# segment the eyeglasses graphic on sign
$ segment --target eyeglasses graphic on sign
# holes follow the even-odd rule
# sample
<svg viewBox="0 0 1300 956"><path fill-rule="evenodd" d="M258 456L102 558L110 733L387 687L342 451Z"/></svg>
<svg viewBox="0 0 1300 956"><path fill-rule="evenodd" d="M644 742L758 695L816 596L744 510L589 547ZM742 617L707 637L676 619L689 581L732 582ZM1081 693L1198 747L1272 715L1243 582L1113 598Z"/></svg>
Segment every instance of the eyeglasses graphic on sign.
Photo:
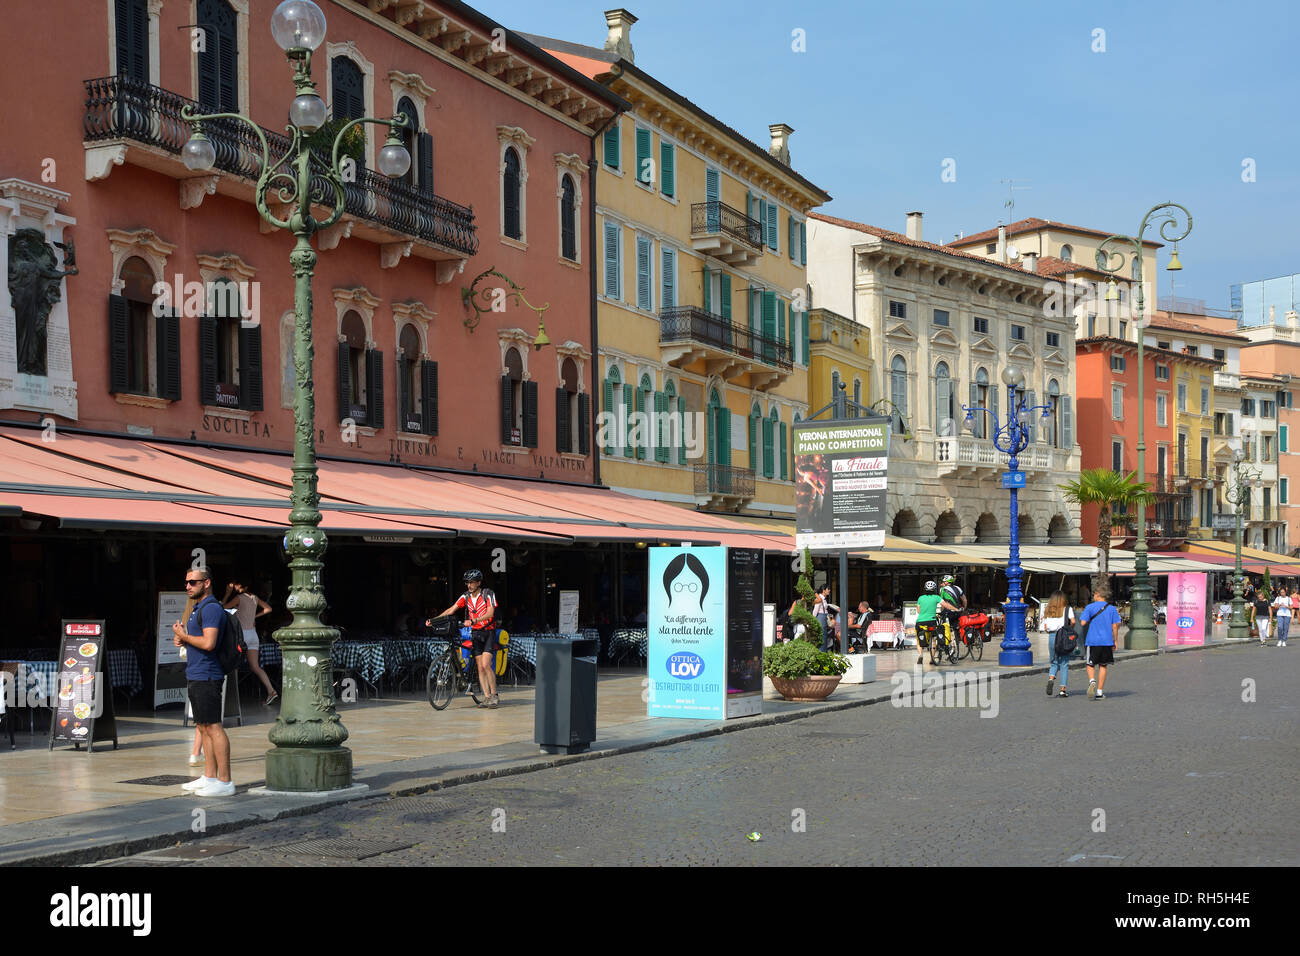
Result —
<svg viewBox="0 0 1300 956"><path fill-rule="evenodd" d="M676 582L673 586L673 590L679 593L686 590L694 594L699 588L699 584L695 582L686 583L680 582Z"/></svg>

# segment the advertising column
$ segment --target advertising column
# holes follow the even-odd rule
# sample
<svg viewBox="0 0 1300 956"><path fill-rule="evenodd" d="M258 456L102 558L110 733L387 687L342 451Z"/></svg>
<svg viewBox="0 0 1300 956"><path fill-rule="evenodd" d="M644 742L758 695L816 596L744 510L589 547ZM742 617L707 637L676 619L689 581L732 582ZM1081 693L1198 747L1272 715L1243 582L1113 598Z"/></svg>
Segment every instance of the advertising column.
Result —
<svg viewBox="0 0 1300 956"><path fill-rule="evenodd" d="M1207 592L1206 587L1207 574L1194 572L1177 572L1169 574L1168 585L1168 603L1166 619L1166 645L1204 645Z"/></svg>
<svg viewBox="0 0 1300 956"><path fill-rule="evenodd" d="M658 547L649 551L648 648L648 716L721 720L726 717L727 685L726 547L682 547Z"/></svg>
<svg viewBox="0 0 1300 956"><path fill-rule="evenodd" d="M763 554L762 550L731 548L727 556L727 645L726 649L727 673L726 716L730 718L761 713L762 695L763 612L762 593L764 574Z"/></svg>

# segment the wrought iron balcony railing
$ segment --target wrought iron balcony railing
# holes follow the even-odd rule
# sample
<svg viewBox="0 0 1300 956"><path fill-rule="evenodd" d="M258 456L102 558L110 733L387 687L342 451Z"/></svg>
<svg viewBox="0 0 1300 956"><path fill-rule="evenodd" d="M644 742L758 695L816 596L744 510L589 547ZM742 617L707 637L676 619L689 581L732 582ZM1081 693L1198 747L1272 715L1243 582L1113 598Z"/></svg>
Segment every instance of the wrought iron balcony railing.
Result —
<svg viewBox="0 0 1300 956"><path fill-rule="evenodd" d="M762 224L736 209L718 201L708 201L692 204L691 235L697 236L721 233L760 251L764 244Z"/></svg>
<svg viewBox="0 0 1300 956"><path fill-rule="evenodd" d="M694 469L694 481L696 495L713 494L752 498L755 493L755 473L753 469L717 464L695 464Z"/></svg>
<svg viewBox="0 0 1300 956"><path fill-rule="evenodd" d="M134 79L120 76L85 80L87 96L84 129L86 142L126 139L178 155L191 133L191 126L182 119L181 111L187 104L198 112L204 111L196 101ZM478 244L472 209L361 167L356 170L356 181L344 184L347 213L397 232L435 243L470 257L476 253ZM215 168L255 182L261 172L261 146L255 134L243 123L226 119L205 121L204 130L216 152ZM322 163L319 177L313 175L311 190L313 201L332 208L335 193L327 186ZM290 143L285 134L264 129L273 158L285 154Z"/></svg>
<svg viewBox="0 0 1300 956"><path fill-rule="evenodd" d="M793 367L790 345L733 323L727 318L708 312L697 306L683 306L666 309L661 313L661 343L693 341L790 371Z"/></svg>

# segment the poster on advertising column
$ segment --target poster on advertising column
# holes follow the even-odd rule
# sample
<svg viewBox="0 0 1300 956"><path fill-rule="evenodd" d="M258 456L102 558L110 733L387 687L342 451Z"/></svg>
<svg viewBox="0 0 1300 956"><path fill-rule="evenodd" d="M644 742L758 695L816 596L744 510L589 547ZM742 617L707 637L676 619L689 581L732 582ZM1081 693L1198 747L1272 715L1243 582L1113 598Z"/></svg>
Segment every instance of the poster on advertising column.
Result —
<svg viewBox="0 0 1300 956"><path fill-rule="evenodd" d="M879 548L884 545L889 432L889 418L866 418L848 421L796 423L793 430L796 506L796 545L799 549L828 550Z"/></svg>
<svg viewBox="0 0 1300 956"><path fill-rule="evenodd" d="M727 549L723 547L690 547L673 546L650 549L648 557L648 716L721 720L725 718L727 691L726 629Z"/></svg>
<svg viewBox="0 0 1300 956"><path fill-rule="evenodd" d="M1168 576L1168 598L1166 620L1166 645L1200 645L1204 644L1207 594L1205 573L1177 572Z"/></svg>

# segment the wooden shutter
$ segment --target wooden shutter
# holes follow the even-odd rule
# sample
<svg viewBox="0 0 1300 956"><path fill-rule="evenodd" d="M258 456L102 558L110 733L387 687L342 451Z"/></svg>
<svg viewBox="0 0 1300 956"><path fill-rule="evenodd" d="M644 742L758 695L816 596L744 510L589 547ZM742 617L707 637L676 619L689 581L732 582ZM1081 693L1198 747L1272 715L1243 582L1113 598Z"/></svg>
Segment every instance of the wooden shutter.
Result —
<svg viewBox="0 0 1300 956"><path fill-rule="evenodd" d="M569 418L569 394L565 388L558 386L555 393L556 407L556 449L558 453L566 453L570 451Z"/></svg>
<svg viewBox="0 0 1300 956"><path fill-rule="evenodd" d="M773 347L771 343L775 340L776 306L776 296L773 290L765 290L762 294L762 334L766 340L762 343L762 356L770 362L773 358Z"/></svg>
<svg viewBox="0 0 1300 956"><path fill-rule="evenodd" d="M234 31L228 28L221 31L217 60L220 64L219 93L222 112L238 112L240 108L238 97L237 38Z"/></svg>
<svg viewBox="0 0 1300 956"><path fill-rule="evenodd" d="M620 276L619 261L619 226L615 223L606 222L604 226L605 232L605 295L610 298L619 299L619 280Z"/></svg>
<svg viewBox="0 0 1300 956"><path fill-rule="evenodd" d="M428 195L434 195L433 150L433 139L431 134L427 132L419 132L416 137L418 170L418 188L421 193Z"/></svg>
<svg viewBox="0 0 1300 956"><path fill-rule="evenodd" d="M604 426L606 441L603 447L603 453L607 456L613 456L615 452L611 437L613 433L612 421L616 416L617 412L614 395L614 382L608 378L603 382L604 392L604 411L607 417L607 422Z"/></svg>
<svg viewBox="0 0 1300 956"><path fill-rule="evenodd" d="M777 320L776 324L777 342L783 345L787 342L786 329L786 308L784 300L778 299L776 304L777 306Z"/></svg>
<svg viewBox="0 0 1300 956"><path fill-rule="evenodd" d="M800 235L800 264L806 266L807 264L807 251L806 228L806 223L801 222L799 227Z"/></svg>
<svg viewBox="0 0 1300 956"><path fill-rule="evenodd" d="M724 272L720 274L720 314L730 322L732 315L731 276Z"/></svg>
<svg viewBox="0 0 1300 956"><path fill-rule="evenodd" d="M630 380L622 385L622 393L625 416L624 455L628 458L633 458L635 454L635 447L632 440L635 405L634 387ZM629 379L633 377L629 372Z"/></svg>
<svg viewBox="0 0 1300 956"><path fill-rule="evenodd" d="M775 252L779 252L778 237L778 208L776 202L767 202L767 241L770 248Z"/></svg>
<svg viewBox="0 0 1300 956"><path fill-rule="evenodd" d="M437 435L439 430L438 413L438 366L436 361L424 360L421 364L421 393L422 431L428 435Z"/></svg>
<svg viewBox="0 0 1300 956"><path fill-rule="evenodd" d="M604 132L604 163L614 169L619 169L620 142L619 137L620 131L617 117L610 127Z"/></svg>
<svg viewBox="0 0 1300 956"><path fill-rule="evenodd" d="M656 429L655 460L664 463L669 461L670 448L668 442L671 437L671 426L667 421L667 414L669 410L670 397L662 392L654 392L654 407L656 418Z"/></svg>
<svg viewBox="0 0 1300 956"><path fill-rule="evenodd" d="M649 390L639 385L635 391L635 410L638 414L636 421L643 423L640 432L642 440L635 444L635 458L640 459L646 459L646 446L650 438L649 429L644 427L645 399Z"/></svg>
<svg viewBox="0 0 1300 956"><path fill-rule="evenodd" d="M782 422L779 425L780 451L780 476L781 480L788 480L789 474L788 427L786 423Z"/></svg>
<svg viewBox="0 0 1300 956"><path fill-rule="evenodd" d="M758 447L759 443L759 416L752 411L748 418L748 448L751 468L757 473L760 467Z"/></svg>
<svg viewBox="0 0 1300 956"><path fill-rule="evenodd" d="M796 246L796 236L797 224L792 215L787 219L787 236L788 252L789 256L792 261L797 261Z"/></svg>
<svg viewBox="0 0 1300 956"><path fill-rule="evenodd" d="M651 131L643 128L635 128L635 140L636 162L635 177L641 184L652 184L654 180L651 160L652 146Z"/></svg>
<svg viewBox="0 0 1300 956"><path fill-rule="evenodd" d="M944 420L950 418L950 412L953 384L949 377L935 378L935 418L934 423L936 435L943 435L942 427Z"/></svg>
<svg viewBox="0 0 1300 956"><path fill-rule="evenodd" d="M649 310L652 306L651 279L650 272L652 248L652 243L648 240L638 237L637 242L637 307Z"/></svg>
<svg viewBox="0 0 1300 956"><path fill-rule="evenodd" d="M201 316L198 320L199 337L198 335L200 375L200 400L203 405L216 405L217 347L217 320L209 316Z"/></svg>
<svg viewBox="0 0 1300 956"><path fill-rule="evenodd" d="M338 342L337 363L337 375L339 420L343 421L349 418L351 414L350 356L348 342Z"/></svg>
<svg viewBox="0 0 1300 956"><path fill-rule="evenodd" d="M989 399L990 409L995 419L999 413L999 393L1000 387L995 384L989 385ZM992 423L990 420L989 428L992 429Z"/></svg>
<svg viewBox="0 0 1300 956"><path fill-rule="evenodd" d="M109 295L110 393L126 393L129 387L128 363L129 359L129 303L123 296ZM120 2L118 10L120 16L123 8ZM119 15L119 28L122 19Z"/></svg>
<svg viewBox="0 0 1300 956"><path fill-rule="evenodd" d="M384 398L383 354L379 349L371 349L366 351L367 371L367 404L368 412L367 425L376 428L383 428L385 415Z"/></svg>
<svg viewBox="0 0 1300 956"><path fill-rule="evenodd" d="M756 201L758 208L758 217L760 228L758 239L759 246L768 245L767 237L768 233L767 220L767 203L760 197L756 197Z"/></svg>
<svg viewBox="0 0 1300 956"><path fill-rule="evenodd" d="M591 424L591 396L584 392L578 395L578 437L579 453L583 455L589 455L591 451L591 438L590 434Z"/></svg>
<svg viewBox="0 0 1300 956"><path fill-rule="evenodd" d="M1064 440L1064 448L1068 451L1072 450L1073 446L1073 423L1072 398L1068 396L1062 396L1061 400Z"/></svg>
<svg viewBox="0 0 1300 956"><path fill-rule="evenodd" d="M515 415L513 404L513 383L509 375L503 375L501 379L501 444L506 445L512 444L512 432Z"/></svg>
<svg viewBox="0 0 1300 956"><path fill-rule="evenodd" d="M116 0L115 13L117 63L118 74L147 85L149 81L148 13L146 0Z"/></svg>
<svg viewBox="0 0 1300 956"><path fill-rule="evenodd" d="M242 322L239 329L240 392L239 392L241 407L248 410L257 411L263 410L262 342L260 325L244 326Z"/></svg>
<svg viewBox="0 0 1300 956"><path fill-rule="evenodd" d="M679 418L683 423L680 442L678 446L678 464L684 465L687 464L687 451L684 426L685 418L687 413L686 400L684 396L678 396L676 401Z"/></svg>
<svg viewBox="0 0 1300 956"><path fill-rule="evenodd" d="M155 331L158 396L175 402L181 398L180 347L180 331L179 318L174 310L155 318L156 326Z"/></svg>
<svg viewBox="0 0 1300 956"><path fill-rule="evenodd" d="M710 273L707 266L702 268L703 286L703 308L706 313L711 312L711 292Z"/></svg>
<svg viewBox="0 0 1300 956"><path fill-rule="evenodd" d="M720 201L720 175L718 170L710 168L706 168L706 202L711 203L716 203Z"/></svg>
<svg viewBox="0 0 1300 956"><path fill-rule="evenodd" d="M773 422L765 417L762 421L763 463L762 475L767 478L773 477L774 469L773 453L774 449Z"/></svg>
<svg viewBox="0 0 1300 956"><path fill-rule="evenodd" d="M208 30L205 38L208 45L205 52L198 54L198 101L204 112L223 112L219 99L220 91L217 73L220 64L212 47L221 42L220 38L214 43L214 31Z"/></svg>
<svg viewBox="0 0 1300 956"><path fill-rule="evenodd" d="M538 389L537 382L529 380L522 383L523 403L523 446L530 448L538 448Z"/></svg>
<svg viewBox="0 0 1300 956"><path fill-rule="evenodd" d="M802 337L803 359L803 365L808 365L810 361L810 317L807 311L801 312Z"/></svg>
<svg viewBox="0 0 1300 956"><path fill-rule="evenodd" d="M675 255L673 250L664 247L661 251L661 309L674 308L676 304L675 289Z"/></svg>
<svg viewBox="0 0 1300 956"><path fill-rule="evenodd" d="M671 197L675 195L675 148L673 144L664 142L661 138L660 180L662 193L666 196Z"/></svg>

